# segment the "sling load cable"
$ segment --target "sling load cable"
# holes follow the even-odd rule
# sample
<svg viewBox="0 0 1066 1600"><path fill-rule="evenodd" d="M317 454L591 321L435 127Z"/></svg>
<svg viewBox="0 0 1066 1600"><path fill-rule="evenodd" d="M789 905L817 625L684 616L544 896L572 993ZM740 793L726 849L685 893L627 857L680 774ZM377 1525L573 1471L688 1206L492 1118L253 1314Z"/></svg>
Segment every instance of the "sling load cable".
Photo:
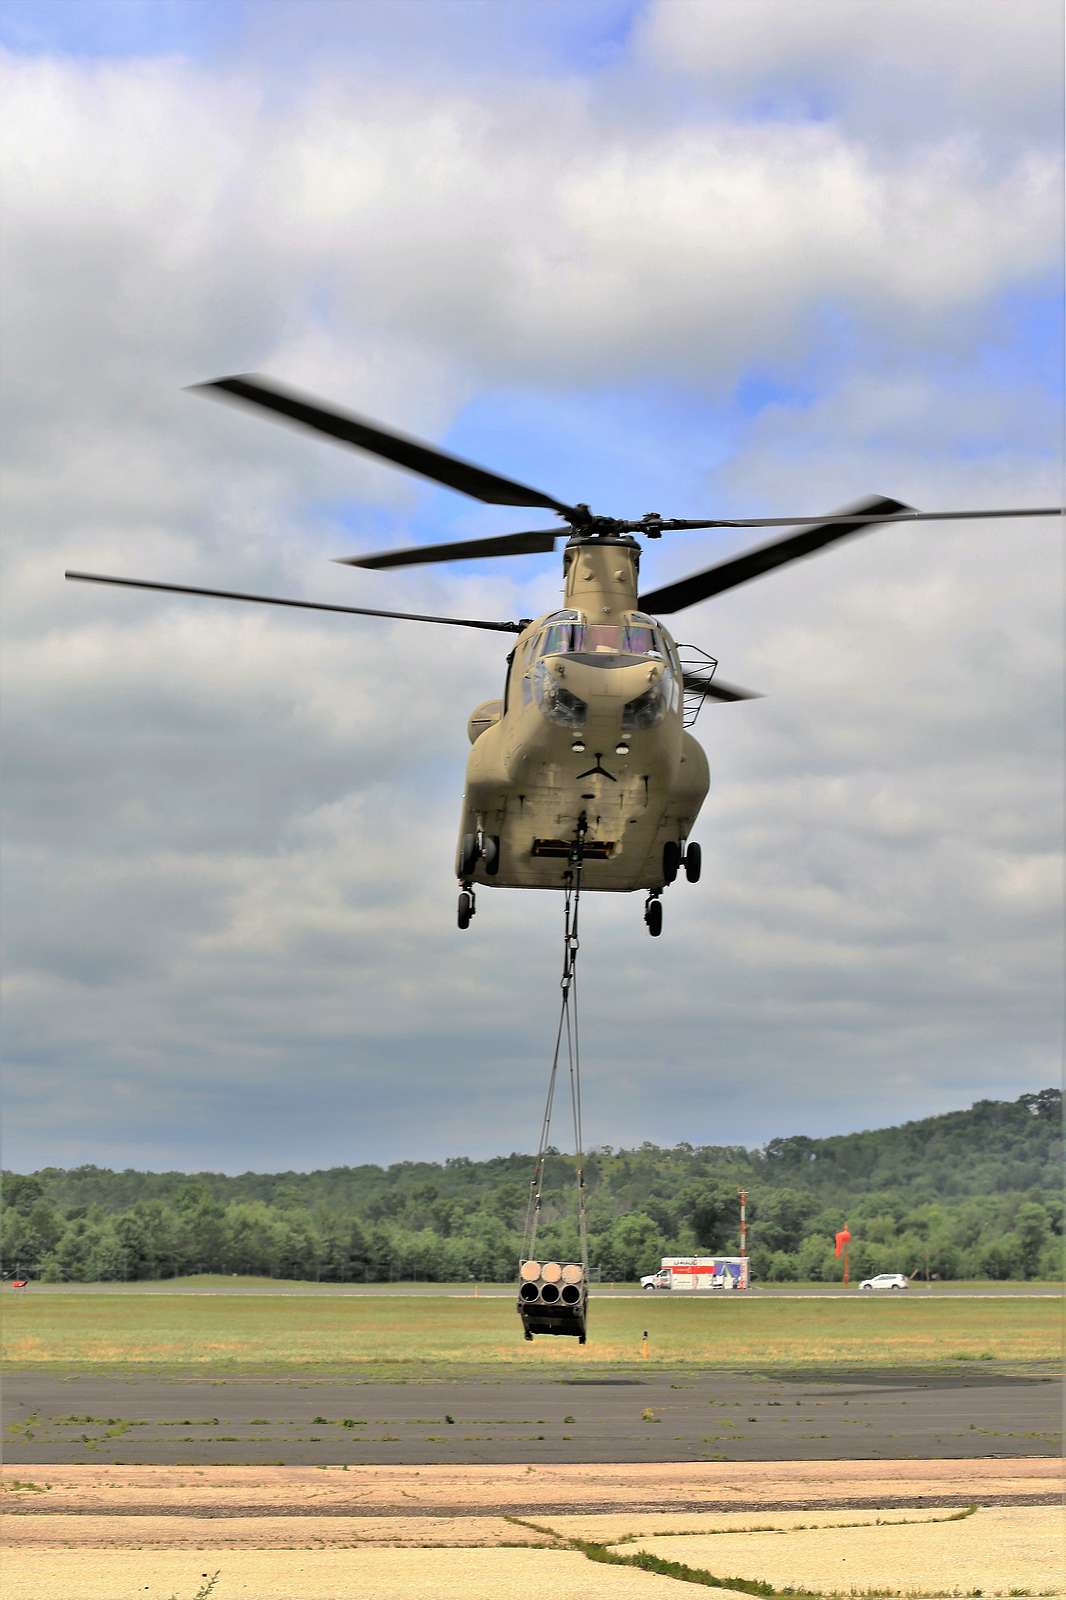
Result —
<svg viewBox="0 0 1066 1600"><path fill-rule="evenodd" d="M587 1266L587 1235L581 1118L580 1049L578 1033L576 967L579 947L578 920L585 821L582 817L571 858L573 871L564 895L564 956L561 983L562 1001L538 1150L531 1181L524 1232L524 1258L531 1258L535 1250L541 1207L543 1174L549 1140L554 1097L563 1035L566 1036L577 1166L578 1206L583 1268Z"/></svg>
<svg viewBox="0 0 1066 1600"><path fill-rule="evenodd" d="M518 1307L528 1340L536 1333L574 1334L584 1344L587 1308L588 1260L587 1210L584 1165L577 989L577 957L579 949L579 913L586 817L581 813L570 858L571 868L564 893L564 945L561 983L562 999L538 1148L530 1185L523 1239ZM538 1263L535 1256L542 1201L543 1178L549 1142L555 1090L564 1035L566 1042L574 1136L578 1218L581 1264Z"/></svg>

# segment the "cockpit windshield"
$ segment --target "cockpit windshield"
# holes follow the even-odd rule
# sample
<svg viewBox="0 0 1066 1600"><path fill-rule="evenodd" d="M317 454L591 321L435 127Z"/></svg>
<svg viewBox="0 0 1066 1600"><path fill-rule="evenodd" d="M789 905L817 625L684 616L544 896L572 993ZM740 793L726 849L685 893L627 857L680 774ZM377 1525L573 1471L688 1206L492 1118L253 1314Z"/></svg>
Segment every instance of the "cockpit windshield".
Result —
<svg viewBox="0 0 1066 1600"><path fill-rule="evenodd" d="M619 654L662 657L664 653L659 632L651 618L632 613L623 624L587 623L578 612L556 613L549 619L541 635L540 654Z"/></svg>

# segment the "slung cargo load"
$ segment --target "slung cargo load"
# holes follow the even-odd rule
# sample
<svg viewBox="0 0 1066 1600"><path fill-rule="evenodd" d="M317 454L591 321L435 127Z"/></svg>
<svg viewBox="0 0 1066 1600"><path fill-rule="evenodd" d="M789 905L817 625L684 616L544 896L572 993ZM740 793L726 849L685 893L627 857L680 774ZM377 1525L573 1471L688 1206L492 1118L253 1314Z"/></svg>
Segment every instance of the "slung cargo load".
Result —
<svg viewBox="0 0 1066 1600"><path fill-rule="evenodd" d="M566 1335L577 1337L580 1344L586 1343L588 1292L586 1271L580 1263L528 1260L521 1262L519 1273L518 1311L522 1321L526 1339L531 1341L535 1334Z"/></svg>
<svg viewBox="0 0 1066 1600"><path fill-rule="evenodd" d="M646 1291L666 1290L676 1292L746 1289L750 1286L749 1261L747 1257L718 1256L673 1256L662 1258L659 1272L640 1277L641 1288Z"/></svg>

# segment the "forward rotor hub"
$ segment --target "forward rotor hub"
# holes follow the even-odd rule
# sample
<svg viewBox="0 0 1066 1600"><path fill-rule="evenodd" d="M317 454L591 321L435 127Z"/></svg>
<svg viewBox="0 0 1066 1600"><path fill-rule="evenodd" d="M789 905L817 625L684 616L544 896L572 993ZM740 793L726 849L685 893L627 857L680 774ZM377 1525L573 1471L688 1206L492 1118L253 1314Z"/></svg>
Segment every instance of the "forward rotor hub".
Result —
<svg viewBox="0 0 1066 1600"><path fill-rule="evenodd" d="M580 502L567 517L573 537L610 538L635 534L642 534L650 538L660 538L665 525L660 514L656 512L647 513L637 521L627 520L592 514L588 506Z"/></svg>
<svg viewBox="0 0 1066 1600"><path fill-rule="evenodd" d="M573 536L590 537L612 537L637 534L655 540L674 525L656 512L645 513L639 520L629 520L593 515L586 504L580 502L567 517Z"/></svg>
<svg viewBox="0 0 1066 1600"><path fill-rule="evenodd" d="M618 519L592 514L588 504L578 503L566 518L572 530L574 536L587 537L608 537L629 531L629 525Z"/></svg>

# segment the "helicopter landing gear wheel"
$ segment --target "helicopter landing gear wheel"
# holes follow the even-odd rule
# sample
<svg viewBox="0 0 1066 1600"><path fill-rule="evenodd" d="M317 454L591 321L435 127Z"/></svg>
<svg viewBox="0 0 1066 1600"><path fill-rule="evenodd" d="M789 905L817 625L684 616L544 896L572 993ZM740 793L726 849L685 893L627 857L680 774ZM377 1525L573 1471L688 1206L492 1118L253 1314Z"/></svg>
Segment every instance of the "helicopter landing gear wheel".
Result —
<svg viewBox="0 0 1066 1600"><path fill-rule="evenodd" d="M681 849L679 844L672 840L666 842L663 847L662 858L662 872L664 883L668 885L674 882L678 874L682 859Z"/></svg>
<svg viewBox="0 0 1066 1600"><path fill-rule="evenodd" d="M475 904L473 895L469 890L463 889L458 896L457 917L457 924L460 931L468 928L472 917L475 913Z"/></svg>
<svg viewBox="0 0 1066 1600"><path fill-rule="evenodd" d="M646 903L644 917L649 933L652 937L659 937L662 931L663 917L663 909L661 901L655 897L650 897Z"/></svg>
<svg viewBox="0 0 1066 1600"><path fill-rule="evenodd" d="M459 871L458 876L462 879L469 878L473 872L479 858L480 853L477 834L470 833L463 835L460 854Z"/></svg>
<svg viewBox="0 0 1066 1600"><path fill-rule="evenodd" d="M485 866L486 873L491 876L495 876L499 872L500 856L499 838L495 836L484 835L481 843L480 854Z"/></svg>
<svg viewBox="0 0 1066 1600"><path fill-rule="evenodd" d="M694 884L699 882L701 874L702 859L701 846L697 843L689 843L683 858L683 863L687 881Z"/></svg>

